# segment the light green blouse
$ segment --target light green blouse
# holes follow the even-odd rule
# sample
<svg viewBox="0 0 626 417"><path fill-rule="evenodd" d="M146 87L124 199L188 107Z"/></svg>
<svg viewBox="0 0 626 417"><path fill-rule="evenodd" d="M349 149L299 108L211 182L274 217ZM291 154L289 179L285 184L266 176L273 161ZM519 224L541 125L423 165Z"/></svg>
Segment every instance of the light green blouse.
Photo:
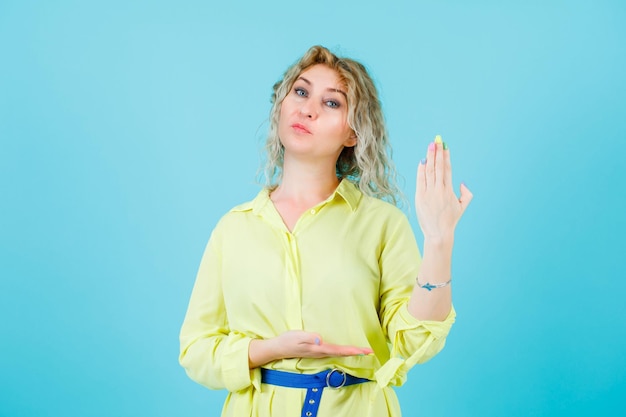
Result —
<svg viewBox="0 0 626 417"><path fill-rule="evenodd" d="M407 217L397 208L384 201L364 195L350 181L344 180L330 197L302 215L291 233L286 227L270 199L268 190L262 190L254 200L234 208L219 221L212 234L202 259L180 335L181 350L180 362L192 379L209 388L230 390L221 415L237 417L299 416L306 390L261 384L260 370L248 368L248 345L252 338L271 338L289 330L317 331L327 343L373 348L374 355L317 359L286 359L267 364L266 368L303 373L314 373L335 367L353 375L376 381L338 389L325 389L321 401L318 417L343 415L368 416L400 416L400 409L395 394L390 386L404 383L408 371L413 365L427 361L441 350L455 317L454 308L443 322L416 320L406 309L422 259Z"/></svg>

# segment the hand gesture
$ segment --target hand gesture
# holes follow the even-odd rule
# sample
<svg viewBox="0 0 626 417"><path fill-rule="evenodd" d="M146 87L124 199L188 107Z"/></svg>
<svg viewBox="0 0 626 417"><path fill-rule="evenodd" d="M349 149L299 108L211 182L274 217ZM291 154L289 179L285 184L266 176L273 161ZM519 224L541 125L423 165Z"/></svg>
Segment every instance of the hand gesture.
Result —
<svg viewBox="0 0 626 417"><path fill-rule="evenodd" d="M284 333L275 338L276 348L283 358L319 358L341 356L349 356L364 355L373 353L373 349L351 346L330 344L324 342L319 334L297 330L293 330Z"/></svg>
<svg viewBox="0 0 626 417"><path fill-rule="evenodd" d="M278 336L268 339L253 339L250 344L249 349L249 362L250 368L255 368L276 360L292 358L318 358L365 355L372 354L373 349L351 346L329 344L324 342L319 334L297 330L285 332Z"/></svg>
<svg viewBox="0 0 626 417"><path fill-rule="evenodd" d="M417 172L417 180L415 202L419 224L426 240L439 241L453 238L455 226L472 199L473 195L465 185L461 183L459 199L452 188L452 172L450 160L450 152L446 145L441 141L441 137L437 135L434 142L429 145L426 158L420 162Z"/></svg>

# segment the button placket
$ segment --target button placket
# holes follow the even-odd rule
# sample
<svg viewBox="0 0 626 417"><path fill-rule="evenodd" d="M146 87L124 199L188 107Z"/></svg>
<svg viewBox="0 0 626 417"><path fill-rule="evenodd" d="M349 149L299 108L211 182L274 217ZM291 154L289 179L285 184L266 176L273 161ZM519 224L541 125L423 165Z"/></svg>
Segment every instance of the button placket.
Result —
<svg viewBox="0 0 626 417"><path fill-rule="evenodd" d="M302 329L302 302L301 297L300 262L296 235L290 232L286 232L285 235L287 246L286 250L287 264L286 272L287 276L287 283L291 296L286 300L288 317L287 318L289 325L292 329Z"/></svg>

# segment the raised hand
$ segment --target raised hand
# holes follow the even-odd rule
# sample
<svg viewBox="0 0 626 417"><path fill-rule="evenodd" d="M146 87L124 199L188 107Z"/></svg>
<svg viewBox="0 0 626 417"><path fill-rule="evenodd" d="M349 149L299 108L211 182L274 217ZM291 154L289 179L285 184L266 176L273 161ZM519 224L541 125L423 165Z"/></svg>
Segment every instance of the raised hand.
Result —
<svg viewBox="0 0 626 417"><path fill-rule="evenodd" d="M427 157L419 163L417 174L417 180L415 200L416 210L420 226L424 235L425 240L438 241L448 239L453 239L454 230L460 218L472 199L473 195L465 185L461 183L459 199L452 188L452 170L450 160L450 152L438 134L434 141L428 146Z"/></svg>
<svg viewBox="0 0 626 417"><path fill-rule="evenodd" d="M264 340L256 339L251 341L249 349L249 360L251 368L258 367L275 360L291 358L316 358L350 356L365 355L373 353L371 348L358 347L325 343L319 334L297 330L288 331L274 338Z"/></svg>

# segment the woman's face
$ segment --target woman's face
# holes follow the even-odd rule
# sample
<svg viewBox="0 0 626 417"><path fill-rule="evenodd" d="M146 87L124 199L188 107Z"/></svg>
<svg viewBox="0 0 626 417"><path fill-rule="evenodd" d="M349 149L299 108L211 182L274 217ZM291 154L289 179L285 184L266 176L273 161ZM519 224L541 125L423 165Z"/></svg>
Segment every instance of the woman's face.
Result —
<svg viewBox="0 0 626 417"><path fill-rule="evenodd" d="M284 99L281 105L278 130L279 137L285 149L285 156L291 155L308 158L334 158L335 163L344 146L355 146L356 138L347 121L348 107L345 87L340 81L338 74L333 70L321 64L310 67L302 72L295 82L291 90Z"/></svg>

